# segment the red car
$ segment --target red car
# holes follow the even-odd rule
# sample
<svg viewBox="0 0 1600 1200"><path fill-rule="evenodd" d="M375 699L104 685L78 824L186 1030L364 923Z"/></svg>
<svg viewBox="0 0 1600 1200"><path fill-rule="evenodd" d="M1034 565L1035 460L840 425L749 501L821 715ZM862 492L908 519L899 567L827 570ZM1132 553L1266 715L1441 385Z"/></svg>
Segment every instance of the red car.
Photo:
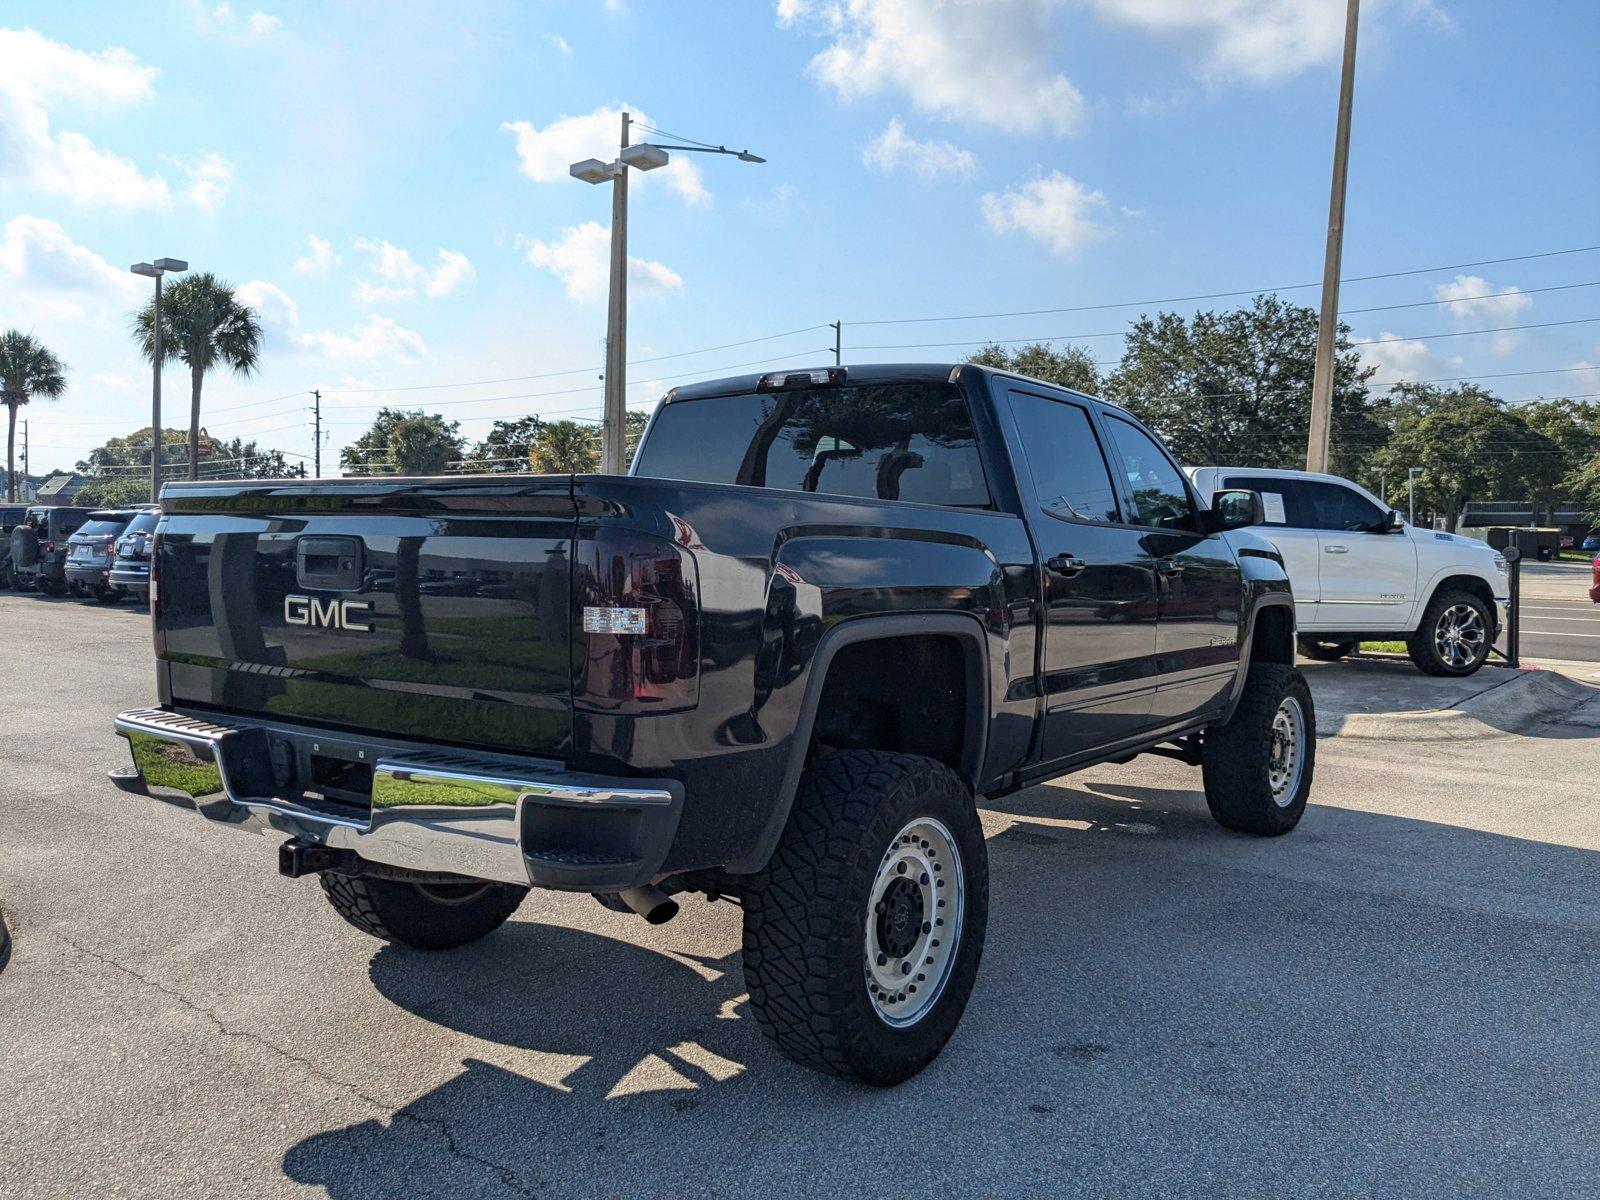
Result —
<svg viewBox="0 0 1600 1200"><path fill-rule="evenodd" d="M1592 576L1589 594L1591 601L1600 603L1600 556L1597 556L1592 564Z"/></svg>

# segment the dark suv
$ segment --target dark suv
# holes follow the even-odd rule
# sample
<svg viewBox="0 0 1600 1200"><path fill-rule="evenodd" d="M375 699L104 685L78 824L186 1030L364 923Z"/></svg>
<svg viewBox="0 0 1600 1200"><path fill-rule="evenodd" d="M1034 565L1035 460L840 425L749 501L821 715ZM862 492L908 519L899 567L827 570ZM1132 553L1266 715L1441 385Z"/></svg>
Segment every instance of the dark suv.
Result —
<svg viewBox="0 0 1600 1200"><path fill-rule="evenodd" d="M109 582L112 587L143 601L148 598L149 588L152 537L160 516L159 509L142 509L136 514L115 543L115 557L109 569Z"/></svg>
<svg viewBox="0 0 1600 1200"><path fill-rule="evenodd" d="M25 515L34 519L38 537L38 556L35 562L12 561L10 572L11 586L20 590L32 587L45 594L60 595L66 590L65 565L68 539L88 520L92 510L85 508L45 506L30 506Z"/></svg>
<svg viewBox="0 0 1600 1200"><path fill-rule="evenodd" d="M0 505L0 589L7 589L11 587L11 551L10 536L12 531L25 517L27 510L25 505Z"/></svg>
<svg viewBox="0 0 1600 1200"><path fill-rule="evenodd" d="M68 539L64 575L68 589L75 594L108 603L114 603L121 595L110 582L109 576L116 554L116 544L140 509L98 510L90 514L88 520Z"/></svg>

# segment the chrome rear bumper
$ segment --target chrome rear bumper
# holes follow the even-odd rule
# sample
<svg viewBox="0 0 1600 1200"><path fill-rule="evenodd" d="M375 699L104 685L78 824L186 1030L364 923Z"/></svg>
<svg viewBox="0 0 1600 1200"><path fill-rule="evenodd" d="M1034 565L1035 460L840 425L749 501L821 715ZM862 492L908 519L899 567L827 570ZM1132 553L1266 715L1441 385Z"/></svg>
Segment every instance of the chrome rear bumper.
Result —
<svg viewBox="0 0 1600 1200"><path fill-rule="evenodd" d="M120 788L198 812L211 821L248 831L280 834L397 867L567 890L610 891L651 882L668 853L681 815L682 791L677 781L614 779L576 773L554 763L318 733L268 722L225 724L164 709L140 709L118 714L114 727L129 743L134 766L109 775ZM309 755L335 752L352 767L371 766L371 802L329 801L306 783Z"/></svg>

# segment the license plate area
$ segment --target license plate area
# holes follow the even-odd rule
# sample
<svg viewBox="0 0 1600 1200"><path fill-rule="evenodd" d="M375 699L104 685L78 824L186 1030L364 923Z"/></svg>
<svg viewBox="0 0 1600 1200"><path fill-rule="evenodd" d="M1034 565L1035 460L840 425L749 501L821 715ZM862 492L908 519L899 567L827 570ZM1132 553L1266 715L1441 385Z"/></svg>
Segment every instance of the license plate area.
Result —
<svg viewBox="0 0 1600 1200"><path fill-rule="evenodd" d="M371 812L373 773L371 763L316 753L309 755L309 777L305 791L307 800L320 801L323 805L366 816Z"/></svg>

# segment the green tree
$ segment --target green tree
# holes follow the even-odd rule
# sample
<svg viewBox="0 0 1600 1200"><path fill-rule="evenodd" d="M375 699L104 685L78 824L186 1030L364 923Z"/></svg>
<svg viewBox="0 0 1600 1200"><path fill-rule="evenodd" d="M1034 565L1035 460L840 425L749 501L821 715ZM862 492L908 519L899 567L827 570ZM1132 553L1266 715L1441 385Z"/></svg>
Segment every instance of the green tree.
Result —
<svg viewBox="0 0 1600 1200"><path fill-rule="evenodd" d="M148 503L150 491L149 481L147 475L136 473L101 476L90 479L79 488L73 499L75 505L90 507L126 507Z"/></svg>
<svg viewBox="0 0 1600 1200"><path fill-rule="evenodd" d="M537 474L587 473L597 471L600 465L601 436L596 426L565 419L545 423L538 432L529 455L530 466Z"/></svg>
<svg viewBox="0 0 1600 1200"><path fill-rule="evenodd" d="M1304 466L1318 318L1316 311L1269 294L1257 296L1249 307L1224 313L1198 312L1191 321L1171 312L1133 322L1120 365L1106 380L1103 396L1122 404L1157 430L1181 462L1192 465L1227 465L1287 468ZM1375 369L1364 366L1341 323L1336 344L1333 401L1332 470L1354 476L1384 439L1383 406L1373 400L1365 384Z"/></svg>
<svg viewBox="0 0 1600 1200"><path fill-rule="evenodd" d="M624 461L625 465L631 465L651 415L640 411L629 410L625 414L625 444Z"/></svg>
<svg viewBox="0 0 1600 1200"><path fill-rule="evenodd" d="M6 405L8 421L6 482L6 499L16 501L15 448L15 433L18 409L35 398L56 399L66 391L66 370L59 358L32 335L13 328L0 335L0 401Z"/></svg>
<svg viewBox="0 0 1600 1200"><path fill-rule="evenodd" d="M256 442L237 438L221 440L212 437L202 428L199 437L200 461L204 478L281 478L305 475L304 466L289 464L283 451L263 448ZM75 470L86 475L125 474L149 467L151 440L151 427L145 427L124 436L111 438L76 463ZM175 478L180 470L174 452L186 444L188 433L183 429L165 428L162 435L164 477Z"/></svg>
<svg viewBox="0 0 1600 1200"><path fill-rule="evenodd" d="M341 464L347 473L382 475L392 474L411 475L440 474L463 456L464 440L459 433L459 422L447 421L438 414L384 407L380 410L369 430L341 451Z"/></svg>
<svg viewBox="0 0 1600 1200"><path fill-rule="evenodd" d="M545 422L538 415L532 415L508 420L496 420L487 436L475 446L466 460L473 470L489 473L514 472L525 470L539 431Z"/></svg>
<svg viewBox="0 0 1600 1200"><path fill-rule="evenodd" d="M1060 351L1044 343L1028 344L1012 351L998 343L989 343L967 359L971 362L1017 373L1092 395L1099 395L1102 383L1098 367L1092 354L1081 346L1069 345Z"/></svg>
<svg viewBox="0 0 1600 1200"><path fill-rule="evenodd" d="M1559 465L1560 448L1490 392L1469 383L1450 388L1408 383L1391 388L1391 432L1385 446L1374 456L1373 467L1395 495L1404 490L1408 468L1420 468L1416 481L1418 504L1444 516L1446 528L1454 532L1467 501L1505 498L1531 499L1548 486L1553 463Z"/></svg>
<svg viewBox="0 0 1600 1200"><path fill-rule="evenodd" d="M191 397L188 445L189 479L198 478L200 458L200 417L204 375L219 366L245 377L257 370L263 337L256 312L236 299L234 287L208 272L184 278L164 289L162 308L162 353L165 360L183 361L190 370ZM154 359L154 298L133 314L133 333L145 358Z"/></svg>
<svg viewBox="0 0 1600 1200"><path fill-rule="evenodd" d="M1578 497L1582 490L1579 482L1590 462L1600 454L1600 404L1587 400L1541 398L1519 405L1514 411L1536 432L1549 439L1557 449L1557 454L1545 456L1553 461L1534 474L1529 493L1543 512L1535 518L1538 523L1553 520L1553 509L1564 501Z"/></svg>

